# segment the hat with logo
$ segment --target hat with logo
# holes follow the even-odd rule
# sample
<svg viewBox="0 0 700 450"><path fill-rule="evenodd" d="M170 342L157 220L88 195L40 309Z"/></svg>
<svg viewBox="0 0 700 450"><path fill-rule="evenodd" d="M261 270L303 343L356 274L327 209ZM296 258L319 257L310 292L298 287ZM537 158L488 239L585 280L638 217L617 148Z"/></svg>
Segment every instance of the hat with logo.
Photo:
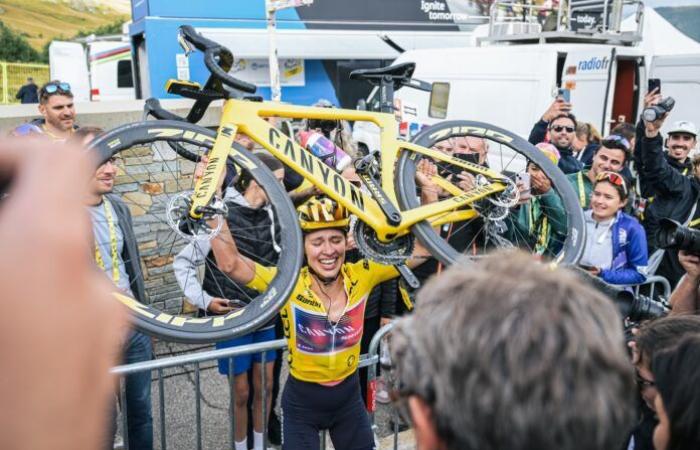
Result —
<svg viewBox="0 0 700 450"><path fill-rule="evenodd" d="M668 134L683 133L692 135L696 138L698 134L696 126L690 121L678 121L673 124L667 132Z"/></svg>

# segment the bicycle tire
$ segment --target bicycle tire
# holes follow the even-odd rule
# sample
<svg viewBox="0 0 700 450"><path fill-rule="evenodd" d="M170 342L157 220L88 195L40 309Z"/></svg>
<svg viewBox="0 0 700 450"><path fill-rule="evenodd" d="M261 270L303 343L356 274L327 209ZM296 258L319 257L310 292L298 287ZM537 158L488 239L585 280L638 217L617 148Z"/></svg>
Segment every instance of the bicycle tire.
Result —
<svg viewBox="0 0 700 450"><path fill-rule="evenodd" d="M439 141L456 137L469 136L484 138L506 147L530 161L538 165L551 182L552 187L559 196L566 215L566 224L567 234L559 252L553 259L562 264L575 264L581 257L585 240L585 226L583 214L574 191L566 177L541 151L521 137L502 128L481 122L457 120L442 122L424 129L413 138L412 142L423 147L431 148ZM422 156L409 150L403 149L398 157L395 183L397 187L397 197L401 209L411 209L420 206L418 198L415 177L417 164ZM448 266L459 259L464 259L466 255L452 246L425 220L413 226L412 231L438 261ZM488 150L488 160L492 159L491 150ZM501 165L503 170L503 159L501 154Z"/></svg>
<svg viewBox="0 0 700 450"><path fill-rule="evenodd" d="M176 197L179 192L188 192L194 185L186 182L185 169L194 171L194 163L184 160L197 159L212 147L216 133L200 126L177 121L148 121L121 126L106 133L91 143L91 148L97 153L99 166L114 156L124 156L124 164L120 174L128 183L115 185L114 191L132 211L134 229L141 248L145 246L143 241L155 227L155 239L146 243L157 248L141 249L141 265L144 277L154 291L171 287L166 301L158 294L148 293L146 303L126 303L133 312L133 323L138 330L165 340L187 343L207 343L228 339L248 333L269 322L285 303L293 288L301 268L303 251L301 233L294 208L285 190L269 169L250 151L235 143L235 151L229 155L229 161L233 161L239 174L244 167L264 191L278 221L280 254L277 273L265 292L259 293L242 311L194 319L155 307L161 302L173 304L184 299L184 294L177 292L173 283L175 276L172 267L175 252L182 249L177 230L165 228L170 224L164 219L169 203L159 195L168 196L168 179L164 183L164 192L152 197L150 207L146 202L141 185L135 192L123 187L141 180L146 188L156 188L154 182L170 172L176 180L175 189L170 198ZM150 146L151 158L155 159L158 143L162 141L188 147L186 154L169 155L172 159L154 163L146 156L140 156L139 172L127 165L134 162L135 154L147 154L140 147ZM147 263L155 257L167 262L153 272L163 280L162 286L156 284ZM143 174L141 167L162 166L160 173L154 168L153 173ZM150 232L140 233L145 224L151 224ZM210 268L211 261L205 258L204 265ZM169 145L162 145L163 153L169 149ZM136 202L141 197L142 205ZM129 171L133 172L129 179ZM186 246L187 240L182 238Z"/></svg>

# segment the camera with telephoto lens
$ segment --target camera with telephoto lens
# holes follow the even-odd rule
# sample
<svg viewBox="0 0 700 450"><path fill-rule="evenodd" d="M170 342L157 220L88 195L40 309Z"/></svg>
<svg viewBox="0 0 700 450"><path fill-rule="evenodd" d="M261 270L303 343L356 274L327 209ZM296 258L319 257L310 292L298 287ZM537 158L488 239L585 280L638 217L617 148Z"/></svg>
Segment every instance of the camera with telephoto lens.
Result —
<svg viewBox="0 0 700 450"><path fill-rule="evenodd" d="M660 227L658 235L658 244L660 248L677 250L681 250L694 255L700 255L700 231L686 227L677 222L670 219L665 218L660 220Z"/></svg>
<svg viewBox="0 0 700 450"><path fill-rule="evenodd" d="M655 300L647 296L634 294L628 289L610 284L580 268L576 267L571 267L578 276L591 286L609 298L615 305L622 319L626 319L631 322L635 322L662 317L668 314L669 309L663 302Z"/></svg>
<svg viewBox="0 0 700 450"><path fill-rule="evenodd" d="M669 113L673 109L675 105L675 100L671 97L666 97L657 104L644 109L642 113L643 119L647 122L651 122L655 121L659 119L665 114Z"/></svg>

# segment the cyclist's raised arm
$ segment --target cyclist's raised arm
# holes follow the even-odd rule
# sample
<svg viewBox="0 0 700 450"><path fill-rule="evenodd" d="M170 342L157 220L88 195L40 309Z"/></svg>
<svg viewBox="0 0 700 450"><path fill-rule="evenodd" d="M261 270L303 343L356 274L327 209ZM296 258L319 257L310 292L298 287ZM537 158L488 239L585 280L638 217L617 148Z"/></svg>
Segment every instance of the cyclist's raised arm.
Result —
<svg viewBox="0 0 700 450"><path fill-rule="evenodd" d="M255 278L255 262L240 253L238 249L226 222L224 221L223 225L219 233L211 242L212 249L216 260L217 267L223 272L239 283L244 284L250 283Z"/></svg>

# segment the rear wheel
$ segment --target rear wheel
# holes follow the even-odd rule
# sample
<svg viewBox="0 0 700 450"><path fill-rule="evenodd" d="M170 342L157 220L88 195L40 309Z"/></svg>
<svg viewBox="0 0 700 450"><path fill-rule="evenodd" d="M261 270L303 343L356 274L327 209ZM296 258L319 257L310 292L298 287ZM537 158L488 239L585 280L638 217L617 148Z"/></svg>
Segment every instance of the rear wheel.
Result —
<svg viewBox="0 0 700 450"><path fill-rule="evenodd" d="M193 343L223 340L250 332L267 323L281 308L294 286L302 261L301 233L293 206L282 185L267 167L253 153L236 144L230 153L224 191L229 193L221 203L221 209L209 212L218 225L212 227L186 220L191 195L194 188L194 172L197 160L212 148L216 133L208 129L181 122L153 121L122 126L98 138L91 146L98 152L100 164L115 156L118 171L112 197L114 201L123 203L131 212L134 233L138 244L145 294L144 303L122 300L132 309L136 327L149 334L168 340ZM265 291L260 293L245 289L241 284L219 271L215 277L216 263L210 250L210 241L217 233L223 221L243 212L242 199L233 190L233 181L244 175L255 181L265 193L271 215L266 230L258 223L249 228L232 230L233 236L269 236L257 242L248 242L248 247L272 244L277 251L272 259L257 259L260 264L279 268ZM248 306L223 315L196 317L194 304L204 305L206 294L195 286L202 285L206 276L211 296L224 298L223 293L240 292L240 297L227 300L240 300Z"/></svg>
<svg viewBox="0 0 700 450"><path fill-rule="evenodd" d="M529 161L539 167L551 186L545 195L533 196L534 202L521 202L505 206L495 198L487 198L473 204L474 217L458 222L444 223L437 230L427 221L416 224L412 231L441 263L450 264L458 259L479 257L495 249L516 248L564 263L577 263L583 250L585 228L582 211L573 189L565 175L537 148L518 136L503 129L485 123L469 121L446 121L427 128L414 137L413 142L424 147L437 149L450 154L465 153L483 154L479 163L508 177L514 187L519 174L526 172ZM438 174L452 185L457 186L458 177L449 173L453 168L443 161L434 160L404 148L399 156L396 173L397 198L402 209L411 209L420 206L419 193L415 180L418 164L424 158L437 165ZM456 195L443 187L439 195L445 198ZM475 183L488 182L476 176Z"/></svg>

